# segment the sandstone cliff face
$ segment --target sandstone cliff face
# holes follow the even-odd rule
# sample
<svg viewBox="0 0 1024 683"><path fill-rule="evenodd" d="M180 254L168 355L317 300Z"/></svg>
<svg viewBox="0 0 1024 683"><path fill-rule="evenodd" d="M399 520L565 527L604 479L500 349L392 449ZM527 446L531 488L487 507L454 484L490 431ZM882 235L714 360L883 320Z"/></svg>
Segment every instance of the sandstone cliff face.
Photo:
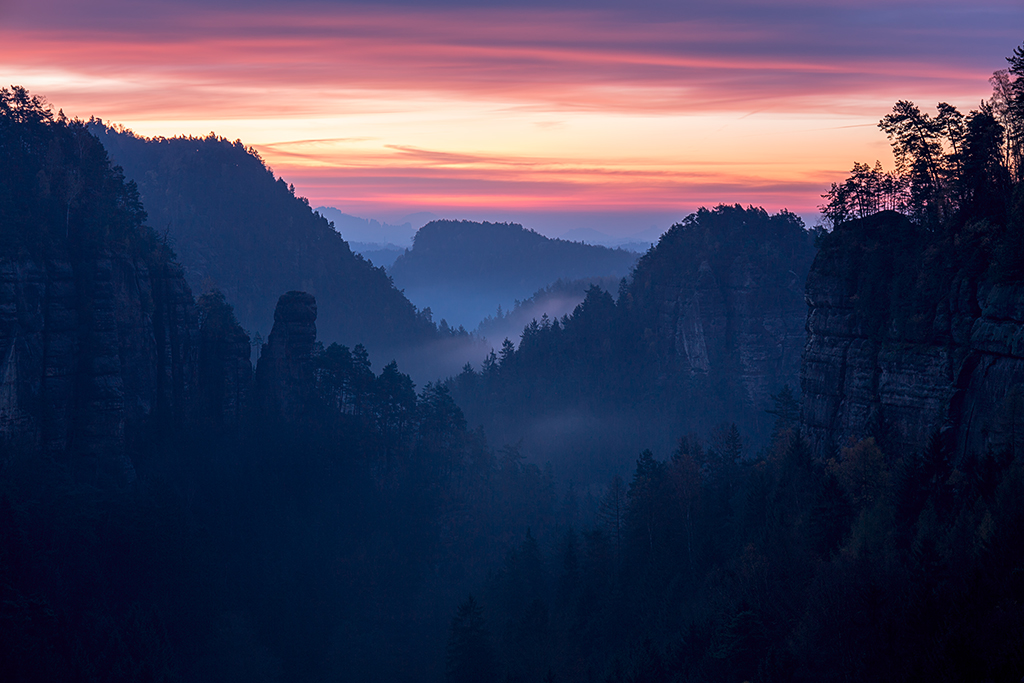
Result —
<svg viewBox="0 0 1024 683"><path fill-rule="evenodd" d="M195 301L172 254L149 227L137 191L110 162L102 146L81 123L55 116L37 99L4 91L0 115L0 296L0 469L8 463L13 453L64 461L76 475L95 481L130 481L135 475L135 458L151 439L197 426L196 414L237 413L237 397L213 406L199 406L197 388L245 383L249 348L229 309L219 328L205 330L201 349ZM226 349L219 361L200 364L202 353Z"/></svg>
<svg viewBox="0 0 1024 683"><path fill-rule="evenodd" d="M710 411L719 415L718 419L747 420L743 430L762 436L770 420L759 420L773 395L787 384L794 388L799 380L800 359L805 340L806 305L803 294L805 276L814 256L812 240L797 218L787 213L770 216L762 210L722 206L712 210L703 209L667 233L656 248L640 259L630 291L645 314L643 335L656 345L666 376L689 378L689 391L723 407Z"/></svg>
<svg viewBox="0 0 1024 683"><path fill-rule="evenodd" d="M252 377L248 339L237 325L213 329L200 328L192 295L177 266L167 258L144 258L109 252L91 258L11 259L0 260L0 450L34 452L68 462L85 477L130 481L136 476L132 459L145 440L167 429L184 429L205 421L228 426L239 426ZM221 401L201 404L198 398L220 391Z"/></svg>
<svg viewBox="0 0 1024 683"><path fill-rule="evenodd" d="M701 262L696 280L662 288L659 337L667 340L680 370L701 382L710 376L724 377L735 383L743 403L751 410L763 410L770 402L770 396L786 384L796 385L799 377L800 359L805 340L805 306L801 296L802 279L794 273L781 285L766 282L766 272L741 254L718 273L708 261Z"/></svg>
<svg viewBox="0 0 1024 683"><path fill-rule="evenodd" d="M825 241L807 279L807 339L801 371L804 428L815 455L827 459L851 441L873 436L885 442L890 451L924 450L933 434L941 432L958 454L982 454L1013 445L1024 431L1021 389L1024 378L1024 286L991 286L983 277L960 268L936 275L927 249L917 246L916 229L897 214L886 214L842 226ZM935 283L924 282L931 273Z"/></svg>
<svg viewBox="0 0 1024 683"><path fill-rule="evenodd" d="M313 353L316 340L316 324L317 309L315 297L305 292L291 291L281 296L275 308L273 329L262 349L256 372L256 388L259 418L265 420L294 422L299 420L308 406L315 386Z"/></svg>
<svg viewBox="0 0 1024 683"><path fill-rule="evenodd" d="M201 297L198 302L200 316L199 339L199 408L198 421L206 427L236 431L246 426L246 422L251 415L251 401L253 382L250 339L235 319L232 308L225 302L223 294L209 293Z"/></svg>
<svg viewBox="0 0 1024 683"><path fill-rule="evenodd" d="M0 264L0 438L6 446L36 449L60 459L73 451L83 472L98 471L124 481L135 476L129 455L146 430L168 423L183 423L196 380L196 324L191 292L172 264L106 252L95 258L5 259Z"/></svg>

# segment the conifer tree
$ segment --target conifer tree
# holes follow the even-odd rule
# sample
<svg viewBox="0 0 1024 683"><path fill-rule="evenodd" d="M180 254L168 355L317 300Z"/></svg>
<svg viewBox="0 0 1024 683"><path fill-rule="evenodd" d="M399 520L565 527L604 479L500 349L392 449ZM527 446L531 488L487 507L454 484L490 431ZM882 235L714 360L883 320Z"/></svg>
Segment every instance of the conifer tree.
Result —
<svg viewBox="0 0 1024 683"><path fill-rule="evenodd" d="M476 683L496 680L497 667L488 632L484 621L482 609L471 594L459 607L451 623L446 655L446 683Z"/></svg>

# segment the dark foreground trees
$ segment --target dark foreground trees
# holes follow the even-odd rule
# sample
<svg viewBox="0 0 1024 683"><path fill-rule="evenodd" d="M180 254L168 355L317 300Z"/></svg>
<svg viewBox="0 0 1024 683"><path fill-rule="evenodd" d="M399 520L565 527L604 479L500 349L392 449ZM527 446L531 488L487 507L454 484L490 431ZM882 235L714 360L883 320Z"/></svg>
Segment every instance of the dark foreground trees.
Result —
<svg viewBox="0 0 1024 683"><path fill-rule="evenodd" d="M497 459L480 434L468 431L461 411L441 384L419 390L392 363L374 374L364 351L336 347L320 352L318 402L299 425L264 420L238 433L215 423L166 437L137 455L137 481L125 489L100 488L76 479L74 469L33 452L4 453L0 484L0 666L7 680L157 680L442 680L449 669L454 680L478 680L494 663L478 607L468 605L451 625L454 633L446 668L445 646L450 606L500 564L506 542L531 527L546 535L555 508L551 477L513 454Z"/></svg>
<svg viewBox="0 0 1024 683"><path fill-rule="evenodd" d="M832 460L815 461L798 431L779 429L772 447L755 456L684 438L674 456L663 463L642 452L628 486L621 554L615 554L607 519L598 518L581 529L568 526L538 542L528 535L509 554L503 570L490 581L475 622L495 625L499 680L624 681L704 681L1017 680L1024 672L1022 592L1020 543L1024 542L1024 459L1010 453L954 459L938 435L926 453L885 453L871 438L848 446ZM463 604L453 625L464 623L468 602Z"/></svg>
<svg viewBox="0 0 1024 683"><path fill-rule="evenodd" d="M452 620L446 654L446 682L451 683L473 683L477 681L490 681L497 679L497 667L490 640L490 635L484 622L482 608L478 605L473 597L469 596L460 606Z"/></svg>
<svg viewBox="0 0 1024 683"><path fill-rule="evenodd" d="M896 163L894 172L884 172L879 162L871 169L867 164L855 163L849 178L840 184L832 184L821 210L830 226L885 210L901 211L928 229L960 229L968 222L986 220L1001 224L1013 219L1016 203L1015 190L1024 179L1024 60L1019 46L1008 59L1009 67L992 76L993 96L965 115L947 103L938 103L936 115L923 112L914 102L899 100L878 125L892 143Z"/></svg>

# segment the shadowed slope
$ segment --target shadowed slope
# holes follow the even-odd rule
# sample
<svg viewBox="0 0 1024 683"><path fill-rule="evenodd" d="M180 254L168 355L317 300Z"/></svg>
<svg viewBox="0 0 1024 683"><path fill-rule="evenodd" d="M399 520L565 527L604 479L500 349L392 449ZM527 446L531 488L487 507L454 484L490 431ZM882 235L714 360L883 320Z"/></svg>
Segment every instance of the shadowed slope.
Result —
<svg viewBox="0 0 1024 683"><path fill-rule="evenodd" d="M340 235L281 179L275 179L273 173L251 149L211 135L206 138L147 139L95 123L90 125L129 179L135 180L153 226L173 243L191 286L198 292L221 288L243 327L265 337L272 327L275 303L281 292L300 289L316 296L320 306L318 325L322 339L349 344L362 343L379 355L436 338L435 328L393 287L386 273L352 252Z"/></svg>

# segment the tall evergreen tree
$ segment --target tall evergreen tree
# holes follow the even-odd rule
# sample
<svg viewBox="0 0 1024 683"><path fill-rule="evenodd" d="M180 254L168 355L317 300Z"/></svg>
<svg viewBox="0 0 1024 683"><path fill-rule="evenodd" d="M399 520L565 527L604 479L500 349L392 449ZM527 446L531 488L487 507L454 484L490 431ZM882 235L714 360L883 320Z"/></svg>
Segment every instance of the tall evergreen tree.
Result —
<svg viewBox="0 0 1024 683"><path fill-rule="evenodd" d="M490 641L490 635L486 628L482 609L477 603L471 594L459 607L451 622L446 654L446 683L477 683L497 680L497 665Z"/></svg>

